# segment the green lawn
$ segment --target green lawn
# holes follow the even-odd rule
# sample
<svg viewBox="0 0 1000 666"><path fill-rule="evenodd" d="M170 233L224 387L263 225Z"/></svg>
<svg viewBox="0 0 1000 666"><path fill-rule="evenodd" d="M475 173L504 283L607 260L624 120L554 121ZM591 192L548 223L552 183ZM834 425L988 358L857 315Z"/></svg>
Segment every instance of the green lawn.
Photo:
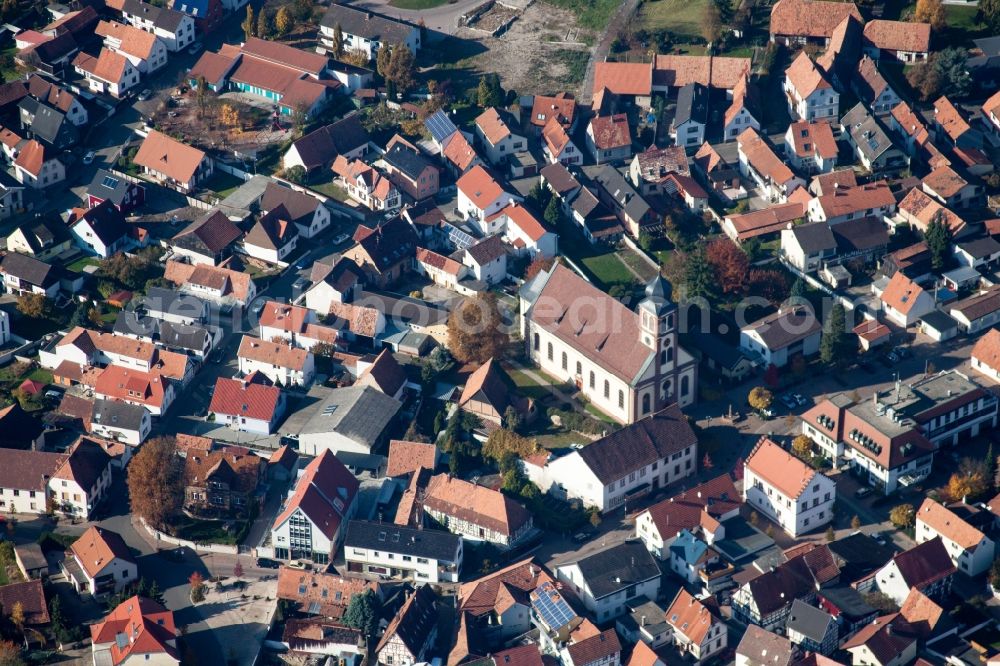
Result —
<svg viewBox="0 0 1000 666"><path fill-rule="evenodd" d="M332 180L320 183L310 184L308 187L313 190L331 198L339 202L344 202L348 200L349 196L346 190L339 185L334 183Z"/></svg>
<svg viewBox="0 0 1000 666"><path fill-rule="evenodd" d="M84 256L74 261L66 267L68 271L79 273L83 272L83 269L88 266L100 266L100 261L94 257Z"/></svg>
<svg viewBox="0 0 1000 666"><path fill-rule="evenodd" d="M670 32L677 38L701 36L701 20L705 7L709 0L655 0L641 4L639 20L640 25L647 30L665 30Z"/></svg>
<svg viewBox="0 0 1000 666"><path fill-rule="evenodd" d="M393 7L410 10L422 10L437 7L445 4L449 2L449 0L390 0L389 5Z"/></svg>
<svg viewBox="0 0 1000 666"><path fill-rule="evenodd" d="M940 36L940 41L949 46L972 45L972 39L989 36L989 29L984 24L977 22L978 6L967 6L945 5L945 10L947 21L947 27Z"/></svg>
<svg viewBox="0 0 1000 666"><path fill-rule="evenodd" d="M203 184L205 188L214 192L220 199L228 196L237 190L240 186L244 184L243 180L233 175L216 170L210 179Z"/></svg>
<svg viewBox="0 0 1000 666"><path fill-rule="evenodd" d="M615 284L629 284L635 281L634 276L623 262L612 250L607 253L585 257L580 260L587 269L601 282L608 286Z"/></svg>
<svg viewBox="0 0 1000 666"><path fill-rule="evenodd" d="M538 400L545 398L550 395L549 390L543 385L539 383L522 370L511 368L505 368L505 369L521 395ZM558 385L558 382L552 378L547 378L551 383L551 385ZM541 371L535 369L535 373L541 375Z"/></svg>
<svg viewBox="0 0 1000 666"><path fill-rule="evenodd" d="M647 282L651 280L656 276L657 272L650 264L635 252L628 248L624 248L619 251L617 256L629 267L638 274L640 275L643 281Z"/></svg>
<svg viewBox="0 0 1000 666"><path fill-rule="evenodd" d="M227 521L201 520L185 517L182 524L175 526L175 537L197 543L215 543L232 545L237 543L237 535L241 531L238 521L234 530L228 532L222 528Z"/></svg>
<svg viewBox="0 0 1000 666"><path fill-rule="evenodd" d="M579 84L584 78L589 57L589 51L571 50L562 50L555 53L553 57L567 68L567 73L563 79L567 86Z"/></svg>
<svg viewBox="0 0 1000 666"><path fill-rule="evenodd" d="M27 378L36 381L41 382L47 385L53 383L53 375L51 371L42 367L38 367L28 374Z"/></svg>
<svg viewBox="0 0 1000 666"><path fill-rule="evenodd" d="M605 28L620 4L618 0L546 0L552 5L569 10L576 14L582 27L598 30Z"/></svg>

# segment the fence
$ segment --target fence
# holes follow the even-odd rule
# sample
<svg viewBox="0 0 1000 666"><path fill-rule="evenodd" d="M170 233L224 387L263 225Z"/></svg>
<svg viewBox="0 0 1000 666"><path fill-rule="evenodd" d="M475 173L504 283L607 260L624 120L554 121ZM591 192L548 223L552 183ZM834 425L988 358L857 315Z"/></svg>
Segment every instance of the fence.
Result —
<svg viewBox="0 0 1000 666"><path fill-rule="evenodd" d="M235 545L217 544L200 544L170 536L150 527L141 517L140 521L144 529L153 536L159 542L161 541L172 545L190 548L197 552L205 552L236 555L240 553L239 546Z"/></svg>

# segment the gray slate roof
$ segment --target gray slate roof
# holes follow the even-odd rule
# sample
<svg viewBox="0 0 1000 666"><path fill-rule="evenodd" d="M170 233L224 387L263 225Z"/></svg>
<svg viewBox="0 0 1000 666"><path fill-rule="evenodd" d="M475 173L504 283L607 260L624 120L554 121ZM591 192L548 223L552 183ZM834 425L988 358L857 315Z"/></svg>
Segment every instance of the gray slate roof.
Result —
<svg viewBox="0 0 1000 666"><path fill-rule="evenodd" d="M353 547L376 550L383 552L400 553L415 557L422 557L450 562L454 560L461 543L461 537L446 531L403 527L391 524L353 520L348 525L344 544L348 549Z"/></svg>
<svg viewBox="0 0 1000 666"><path fill-rule="evenodd" d="M351 386L332 390L316 407L312 414L300 429L300 434L312 434L337 433L369 447L375 444L402 406L400 402L370 387Z"/></svg>
<svg viewBox="0 0 1000 666"><path fill-rule="evenodd" d="M139 430L146 408L142 406L129 404L117 401L101 399L95 399L92 412L91 423L131 430Z"/></svg>
<svg viewBox="0 0 1000 666"><path fill-rule="evenodd" d="M616 481L653 462L667 458L673 454L697 443L696 436L678 406L674 404L659 412L636 422L595 441L578 452L586 465L602 483L607 484Z"/></svg>
<svg viewBox="0 0 1000 666"><path fill-rule="evenodd" d="M634 584L660 577L661 573L656 561L640 540L624 542L593 554L576 562L594 597L598 599L617 593Z"/></svg>
<svg viewBox="0 0 1000 666"><path fill-rule="evenodd" d="M47 288L58 280L58 270L49 264L19 253L11 252L6 255L0 263L0 272L11 275L40 287Z"/></svg>
<svg viewBox="0 0 1000 666"><path fill-rule="evenodd" d="M326 28L333 29L339 24L343 33L347 35L354 35L386 44L405 41L415 27L400 21L342 4L333 4L321 20L321 26Z"/></svg>
<svg viewBox="0 0 1000 666"><path fill-rule="evenodd" d="M804 252L808 254L813 254L825 250L830 250L836 248L836 242L834 238L829 224L824 221L800 225L793 227L792 232L796 240Z"/></svg>
<svg viewBox="0 0 1000 666"><path fill-rule="evenodd" d="M176 32L180 25L186 15L181 12L163 7L159 7L136 0L125 0L123 6L123 12L131 15L140 16L146 19L151 20L156 27L172 33Z"/></svg>
<svg viewBox="0 0 1000 666"><path fill-rule="evenodd" d="M682 87L678 92L676 110L674 122L675 127L689 121L706 124L708 120L708 91L701 83L693 82Z"/></svg>
<svg viewBox="0 0 1000 666"><path fill-rule="evenodd" d="M809 639L818 643L822 642L834 620L829 614L805 603L799 599L795 599L792 604L791 611L786 622L787 629L796 631Z"/></svg>

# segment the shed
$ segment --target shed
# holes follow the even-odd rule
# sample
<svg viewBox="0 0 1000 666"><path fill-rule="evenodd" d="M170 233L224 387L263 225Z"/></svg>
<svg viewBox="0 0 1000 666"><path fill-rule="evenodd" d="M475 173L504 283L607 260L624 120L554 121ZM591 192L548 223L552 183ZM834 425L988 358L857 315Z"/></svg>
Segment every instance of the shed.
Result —
<svg viewBox="0 0 1000 666"><path fill-rule="evenodd" d="M26 579L35 579L47 577L48 572L48 563L42 550L41 546L33 542L31 543L19 544L14 547L15 558L18 568Z"/></svg>
<svg viewBox="0 0 1000 666"><path fill-rule="evenodd" d="M938 343L952 338L956 336L958 332L958 323L949 315L939 310L934 310L920 318L919 331Z"/></svg>
<svg viewBox="0 0 1000 666"><path fill-rule="evenodd" d="M976 269L967 266L963 266L956 269L943 273L942 277L946 286L951 290L956 291L968 288L975 288L981 280L981 275Z"/></svg>

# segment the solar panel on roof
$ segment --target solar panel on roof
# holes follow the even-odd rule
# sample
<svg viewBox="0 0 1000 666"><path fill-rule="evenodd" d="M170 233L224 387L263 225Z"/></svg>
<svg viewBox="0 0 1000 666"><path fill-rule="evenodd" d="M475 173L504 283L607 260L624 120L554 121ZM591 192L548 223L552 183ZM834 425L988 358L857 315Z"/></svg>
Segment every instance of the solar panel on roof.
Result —
<svg viewBox="0 0 1000 666"><path fill-rule="evenodd" d="M538 614L549 627L554 629L565 626L577 615L562 596L550 585L543 585L533 594L532 604Z"/></svg>
<svg viewBox="0 0 1000 666"><path fill-rule="evenodd" d="M111 189L113 189L117 187L119 183L119 179L111 176L105 176L102 182L102 185Z"/></svg>
<svg viewBox="0 0 1000 666"><path fill-rule="evenodd" d="M439 143L452 134L457 131L457 128L448 116L441 110L433 114L425 120L425 125L435 141Z"/></svg>
<svg viewBox="0 0 1000 666"><path fill-rule="evenodd" d="M476 241L471 235L452 225L445 223L445 227L448 233L449 241L459 250L463 250L474 245Z"/></svg>

